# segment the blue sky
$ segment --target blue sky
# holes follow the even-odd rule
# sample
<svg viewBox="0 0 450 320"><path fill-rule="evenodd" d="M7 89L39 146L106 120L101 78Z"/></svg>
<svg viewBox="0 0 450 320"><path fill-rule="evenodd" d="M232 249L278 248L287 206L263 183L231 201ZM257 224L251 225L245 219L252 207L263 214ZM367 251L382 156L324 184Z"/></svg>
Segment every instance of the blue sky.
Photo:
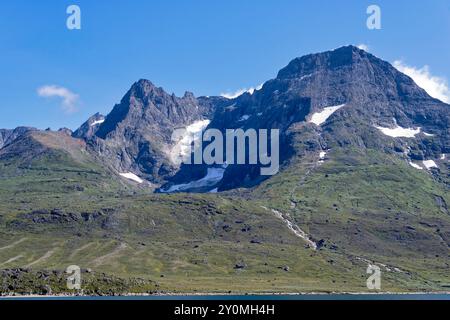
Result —
<svg viewBox="0 0 450 320"><path fill-rule="evenodd" d="M290 0L215 0L176 1L172 0L69 0L8 0L0 3L0 128L11 128L22 125L56 129L63 127L76 128L95 112L108 113L134 82L145 77L167 91L182 95L187 89L197 95L216 95L256 86L276 76L277 71L295 57L314 52L324 51L348 44L367 44L371 52L388 61L402 60L404 64L419 69L428 64L431 75L450 80L450 0L412 1L318 0L314 1ZM66 112L62 99L39 96L37 89L51 85L65 88L72 96L76 112ZM382 30L368 30L366 26L366 8L371 4L380 5L382 12ZM66 8L73 4L79 5L82 13L82 30L68 30L66 26Z"/></svg>

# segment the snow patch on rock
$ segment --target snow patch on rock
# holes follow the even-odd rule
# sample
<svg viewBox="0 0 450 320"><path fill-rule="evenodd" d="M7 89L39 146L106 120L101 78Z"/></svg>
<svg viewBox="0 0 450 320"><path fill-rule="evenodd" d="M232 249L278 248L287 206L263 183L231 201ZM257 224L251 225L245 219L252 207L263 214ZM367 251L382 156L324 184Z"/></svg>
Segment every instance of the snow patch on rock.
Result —
<svg viewBox="0 0 450 320"><path fill-rule="evenodd" d="M379 126L374 126L384 134L391 137L398 138L398 137L413 138L422 131L420 127L416 129L410 128L404 128L397 125L395 128L387 128Z"/></svg>
<svg viewBox="0 0 450 320"><path fill-rule="evenodd" d="M144 182L144 180L140 178L136 175L130 172L126 173L119 173L119 175L125 178L136 182L140 184Z"/></svg>
<svg viewBox="0 0 450 320"><path fill-rule="evenodd" d="M314 74L310 73L312 74L303 75L305 76L300 77L300 81L304 80L305 79L309 78Z"/></svg>
<svg viewBox="0 0 450 320"><path fill-rule="evenodd" d="M181 135L176 143L172 148L170 152L170 158L173 163L176 164L182 163L184 159L191 154L191 145L201 138L200 134L209 124L211 120L199 120L184 128L184 131L181 131Z"/></svg>
<svg viewBox="0 0 450 320"><path fill-rule="evenodd" d="M327 152L325 151L321 151L319 155L319 161L317 162L322 163L324 163L326 155L327 155Z"/></svg>
<svg viewBox="0 0 450 320"><path fill-rule="evenodd" d="M252 96L254 92L260 90L263 86L263 84L259 84L261 85L254 87L240 89L234 92L228 93L221 93L220 95L228 99L233 99L238 97L244 94L244 93L248 93Z"/></svg>
<svg viewBox="0 0 450 320"><path fill-rule="evenodd" d="M430 170L432 168L438 168L437 163L436 165L435 161L431 160L425 160L424 159L423 164L426 168L426 169Z"/></svg>
<svg viewBox="0 0 450 320"><path fill-rule="evenodd" d="M221 167L208 168L206 176L198 180L187 183L182 184L174 185L167 189L161 191L164 193L168 193L181 192L196 188L202 188L212 186L210 187L214 186L222 180L227 166L225 164Z"/></svg>
<svg viewBox="0 0 450 320"><path fill-rule="evenodd" d="M424 169L420 166L410 161L409 164L413 167L420 170L422 170Z"/></svg>
<svg viewBox="0 0 450 320"><path fill-rule="evenodd" d="M105 122L105 119L101 119L96 121L95 121L89 126L95 126L101 124Z"/></svg>
<svg viewBox="0 0 450 320"><path fill-rule="evenodd" d="M342 105L326 107L320 112L315 113L311 116L310 123L313 123L319 126L326 122L327 119L335 112L341 108L345 106L345 104L342 104Z"/></svg>

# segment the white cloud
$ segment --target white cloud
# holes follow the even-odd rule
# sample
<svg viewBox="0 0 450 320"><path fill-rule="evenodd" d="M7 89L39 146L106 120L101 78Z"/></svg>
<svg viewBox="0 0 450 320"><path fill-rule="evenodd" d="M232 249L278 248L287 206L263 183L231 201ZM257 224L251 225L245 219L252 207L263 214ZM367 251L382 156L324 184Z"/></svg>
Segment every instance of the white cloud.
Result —
<svg viewBox="0 0 450 320"><path fill-rule="evenodd" d="M247 92L253 95L254 91L259 90L262 88L263 84L260 84L260 85L255 88L255 87L240 89L234 92L230 93L222 93L220 94L221 96L229 99L233 99L238 97L246 92Z"/></svg>
<svg viewBox="0 0 450 320"><path fill-rule="evenodd" d="M77 103L79 99L79 96L68 89L60 86L52 85L46 85L38 88L37 92L40 97L50 98L53 97L58 97L62 99L62 103L61 106L64 111L68 113L72 113L77 111Z"/></svg>
<svg viewBox="0 0 450 320"><path fill-rule="evenodd" d="M431 74L427 65L419 69L415 67L404 64L401 60L398 60L393 63L394 67L405 74L409 76L415 81L417 85L424 89L429 95L442 101L450 104L450 91L447 80L444 78L438 77Z"/></svg>
<svg viewBox="0 0 450 320"><path fill-rule="evenodd" d="M366 51L367 53L369 50L369 46L366 44L359 44L357 47L362 50Z"/></svg>

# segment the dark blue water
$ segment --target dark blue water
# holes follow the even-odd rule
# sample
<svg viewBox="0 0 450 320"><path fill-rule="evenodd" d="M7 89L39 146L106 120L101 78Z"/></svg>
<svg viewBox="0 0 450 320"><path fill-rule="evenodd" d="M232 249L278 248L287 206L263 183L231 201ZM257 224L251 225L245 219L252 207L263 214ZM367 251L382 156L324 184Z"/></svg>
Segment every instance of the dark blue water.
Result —
<svg viewBox="0 0 450 320"><path fill-rule="evenodd" d="M28 297L0 298L0 300L182 300L214 300L237 301L242 301L263 300L267 301L288 300L337 300L341 301L350 300L446 300L450 301L450 294L329 294L331 295L321 294L317 295L311 294L309 295L205 295L183 296L177 296L173 295L169 296L138 296L104 297L87 297L83 296L65 297Z"/></svg>

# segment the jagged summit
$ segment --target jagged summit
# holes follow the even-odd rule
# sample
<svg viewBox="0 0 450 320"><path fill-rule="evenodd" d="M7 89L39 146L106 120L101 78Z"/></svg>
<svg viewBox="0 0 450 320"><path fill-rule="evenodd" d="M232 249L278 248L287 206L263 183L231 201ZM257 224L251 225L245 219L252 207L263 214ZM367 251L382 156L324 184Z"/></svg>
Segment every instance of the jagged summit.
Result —
<svg viewBox="0 0 450 320"><path fill-rule="evenodd" d="M372 55L354 46L345 46L334 50L320 53L310 54L293 59L287 66L279 71L277 78L281 79L294 78L300 78L324 68L333 69L358 63L365 59L369 59Z"/></svg>
<svg viewBox="0 0 450 320"><path fill-rule="evenodd" d="M18 127L14 129L0 129L0 149L14 141L15 139L24 134L31 131L37 131L37 129L32 127Z"/></svg>
<svg viewBox="0 0 450 320"><path fill-rule="evenodd" d="M122 99L120 103L113 108L112 112L108 115L96 134L100 138L105 139L115 131L120 130L119 126L125 127L131 124L131 120L135 126L140 122L144 125L158 123L169 128L173 126L182 125L201 118L210 113L209 107L199 103L192 93L187 92L183 97L177 97L173 94L169 94L163 88L155 86L150 80L142 79L132 85L130 89Z"/></svg>
<svg viewBox="0 0 450 320"><path fill-rule="evenodd" d="M140 80L133 84L130 89L128 93L130 97L132 96L142 98L148 97L165 95L169 95L170 94L166 93L162 87L158 87L151 82L150 80L144 79L140 79ZM126 95L124 98L128 98Z"/></svg>
<svg viewBox="0 0 450 320"><path fill-rule="evenodd" d="M281 141L282 158L286 161L305 150L292 148L296 140L302 140L301 146L314 150L324 146L353 146L359 148L374 148L386 151L399 150L411 159L429 158L448 152L450 117L447 105L431 97L409 77L400 72L387 62L354 46L345 46L334 50L313 54L293 59L288 65L279 71L277 77L266 82L261 89L230 99L219 97L197 97L187 90L181 98L169 93L149 80L141 79L134 83L121 100L107 116L96 114L89 118L72 136L86 141L89 150L102 159L103 164L119 172L131 173L157 184L164 184L167 179L183 177L173 183L184 183L207 172L205 167L199 168L182 167L182 171L170 160L173 143L171 136L175 129L189 126L199 121L210 121L209 127L224 130L228 128L279 128L282 134ZM229 166L218 184L219 190L231 189L242 186L253 186L261 181L255 168ZM377 128L393 129L397 127L420 131L429 134L427 141L386 141L386 137ZM12 131L1 132L0 146L13 138ZM325 118L317 120L321 113L331 108L335 111ZM298 131L297 137L292 135L292 127L308 128Z"/></svg>
<svg viewBox="0 0 450 320"><path fill-rule="evenodd" d="M97 112L97 113L92 116L75 131L72 135L73 137L77 138L86 139L90 139L96 132L105 119L105 116Z"/></svg>
<svg viewBox="0 0 450 320"><path fill-rule="evenodd" d="M232 100L223 108L218 108L209 126L223 131L229 128L280 128L282 136L282 157L287 163L290 158L309 150L331 147L353 147L363 149L372 148L390 153L398 150L407 155L406 159L436 158L439 154L447 152L450 135L446 129L450 124L450 115L447 105L431 97L410 78L399 71L387 62L369 53L354 46L346 46L331 51L307 55L293 60L279 72L277 78L267 81L262 88L251 94L244 94ZM252 186L261 182L257 166L231 166L226 169L223 179L214 187L225 190L243 186ZM397 128L420 128L428 140L403 141L399 139L392 141L377 128ZM183 172L176 176L175 183L180 184L188 182L199 175L198 170L205 172L205 168L191 167L182 167ZM292 127L300 127L296 136L292 135ZM301 141L301 147L296 149L297 141ZM325 116L328 110L332 110L329 115Z"/></svg>
<svg viewBox="0 0 450 320"><path fill-rule="evenodd" d="M144 178L153 182L161 182L161 178L174 172L173 164L170 159L171 136L174 128L186 127L197 121L203 120L211 117L214 106L208 98L197 99L191 92L186 92L182 98L168 93L163 88L155 86L150 80L142 79L134 83L122 99L104 119L89 140L92 148L102 156L107 164L120 172L132 172L137 173Z"/></svg>
<svg viewBox="0 0 450 320"><path fill-rule="evenodd" d="M295 59L273 79L266 82L262 88L233 99L218 97L196 97L188 92L181 97L170 94L146 80L137 81L107 116L93 115L72 137L65 133L52 131L0 130L0 262L9 270L35 269L48 270L74 261L81 266L115 274L161 279L163 287L185 292L204 292L210 290L212 281L219 284L216 291L301 292L307 290L360 292L366 288L367 265L378 265L383 273L383 289L391 291L448 291L448 255L450 244L450 161L450 106L430 97L409 78L384 61L354 47L347 47ZM170 156L191 143L187 134L176 141L170 140L174 130L185 126L198 133L205 125L223 131L227 129L280 129L280 169L274 176L262 177L258 165L219 165L174 166ZM212 193L170 195L150 194L158 188L167 192ZM12 294L6 282L3 292ZM14 276L13 285L23 286Z"/></svg>

